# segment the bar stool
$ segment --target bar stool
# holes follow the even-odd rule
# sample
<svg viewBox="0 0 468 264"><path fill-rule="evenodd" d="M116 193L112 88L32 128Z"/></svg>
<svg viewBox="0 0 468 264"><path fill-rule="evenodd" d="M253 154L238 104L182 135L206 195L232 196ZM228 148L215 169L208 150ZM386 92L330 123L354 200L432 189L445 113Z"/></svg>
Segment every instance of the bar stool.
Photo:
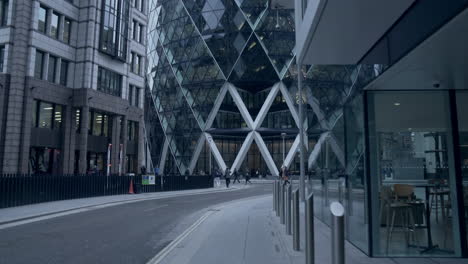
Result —
<svg viewBox="0 0 468 264"><path fill-rule="evenodd" d="M414 190L413 186L402 184L394 184L394 196L393 200L388 198L388 190L382 195L387 195L387 219L386 223L387 227L387 242L386 249L388 253L389 244L390 244L395 227L395 221L397 217L400 219L401 223L402 232L404 232L407 245L409 247L410 237L411 234L414 242L417 243L415 233L415 223L412 205L406 202L411 202ZM390 213L391 215L391 221L390 218Z"/></svg>
<svg viewBox="0 0 468 264"><path fill-rule="evenodd" d="M429 181L429 183L434 185L435 186L431 188L430 195L430 205L431 209L435 209L436 219L436 223L438 223L438 220L439 208L441 209L442 217L445 221L445 219L447 215L446 210L449 211L448 207L446 207L445 202L445 196L447 196L449 200L450 198L450 191L443 188L442 185L446 183L447 182L443 179L433 179Z"/></svg>

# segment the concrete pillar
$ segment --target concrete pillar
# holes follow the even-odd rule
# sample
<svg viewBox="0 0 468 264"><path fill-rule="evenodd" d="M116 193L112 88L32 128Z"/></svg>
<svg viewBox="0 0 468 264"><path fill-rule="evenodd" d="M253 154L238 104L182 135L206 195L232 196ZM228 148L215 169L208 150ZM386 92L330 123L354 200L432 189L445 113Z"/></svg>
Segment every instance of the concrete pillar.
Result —
<svg viewBox="0 0 468 264"><path fill-rule="evenodd" d="M76 116L75 109L70 105L65 107L63 116L64 116L63 128L62 129L63 133L62 148L62 173L66 174L70 174L74 173L75 152L76 136Z"/></svg>
<svg viewBox="0 0 468 264"><path fill-rule="evenodd" d="M144 121L142 117L139 119L138 126L138 131L137 148L138 172L140 172L141 165L142 166L143 166L145 161L144 158L145 153L144 142Z"/></svg>
<svg viewBox="0 0 468 264"><path fill-rule="evenodd" d="M121 119L122 117L118 115L114 115L112 118L112 130L111 137L112 135L111 141L112 145L111 158L111 174L116 174L118 173L119 155L120 143L121 143L120 139Z"/></svg>
<svg viewBox="0 0 468 264"><path fill-rule="evenodd" d="M88 133L89 119L91 118L89 112L89 106L83 106L81 110L81 117L80 115L81 121L80 133L79 138L80 138L78 147L76 148L80 151L79 154L79 173L86 173L87 167L87 145Z"/></svg>
<svg viewBox="0 0 468 264"><path fill-rule="evenodd" d="M29 54L30 34L29 30L31 23L33 1L29 0L18 0L10 3L15 5L13 17L15 28L11 33L12 42L16 44L12 46L12 52L9 60L11 72L11 79L9 88L6 94L5 104L7 105L5 125L5 134L3 147L0 151L2 152L2 160L0 166L0 170L4 173L28 172L28 166L30 129L30 118L28 123L29 128L23 125L28 121L28 115L24 112L29 110L31 104L29 104L30 91L25 89L26 81L24 77L27 69Z"/></svg>
<svg viewBox="0 0 468 264"><path fill-rule="evenodd" d="M122 174L125 174L127 171L127 162L126 153L127 141L128 125L128 121L127 116L123 116L122 119L123 125L122 123L121 140L123 148L122 149L122 166L121 164L122 170Z"/></svg>

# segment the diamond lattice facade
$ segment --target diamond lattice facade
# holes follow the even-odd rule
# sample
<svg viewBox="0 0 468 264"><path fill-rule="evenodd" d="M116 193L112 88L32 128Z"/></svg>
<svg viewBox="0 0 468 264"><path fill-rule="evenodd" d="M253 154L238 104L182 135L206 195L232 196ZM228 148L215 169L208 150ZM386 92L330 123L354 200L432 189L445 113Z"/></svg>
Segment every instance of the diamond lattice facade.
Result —
<svg viewBox="0 0 468 264"><path fill-rule="evenodd" d="M165 173L208 173L214 168L248 171L259 170L261 175L278 175L283 164L292 171L299 171L298 103L301 98L306 102L305 113L305 122L309 169L314 168L323 138L329 141L339 168L344 169L344 156L339 135L333 131L340 127L343 103L352 93L354 87L365 76L363 66L311 66L300 69L304 79L304 91L301 97L297 91L297 81L298 69L295 63L295 38L294 9L272 9L267 0L165 0L150 2L148 46L148 56L147 131L153 164ZM157 138L158 134L163 134L165 139Z"/></svg>

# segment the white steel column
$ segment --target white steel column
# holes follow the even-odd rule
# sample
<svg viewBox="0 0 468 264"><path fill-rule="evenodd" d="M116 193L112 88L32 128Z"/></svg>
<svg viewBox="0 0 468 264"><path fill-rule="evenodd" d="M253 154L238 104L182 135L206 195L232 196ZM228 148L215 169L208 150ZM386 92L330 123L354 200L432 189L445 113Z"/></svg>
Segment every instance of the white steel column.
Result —
<svg viewBox="0 0 468 264"><path fill-rule="evenodd" d="M213 108L208 117L205 123L205 130L209 129L211 128L214 121L221 105L223 101L228 90L228 84L226 83L227 84L223 85L214 103Z"/></svg>
<svg viewBox="0 0 468 264"><path fill-rule="evenodd" d="M295 157L298 150L300 141L299 134L298 134L295 139L295 140L288 153L284 162L283 167L284 165L287 169L290 166L294 158Z"/></svg>
<svg viewBox="0 0 468 264"><path fill-rule="evenodd" d="M253 126L255 130L259 128L262 124L279 90L280 83L276 83L272 88L260 110L257 116Z"/></svg>
<svg viewBox="0 0 468 264"><path fill-rule="evenodd" d="M254 132L250 132L247 136L242 145L240 150L239 151L237 156L232 165L231 171L233 172L235 168L237 171L244 160L247 153L254 139Z"/></svg>
<svg viewBox="0 0 468 264"><path fill-rule="evenodd" d="M312 168L312 167L316 161L318 156L319 156L322 146L326 141L329 135L329 132L324 132L326 133L322 133L318 141L315 145L308 159L308 167L309 169Z"/></svg>
<svg viewBox="0 0 468 264"><path fill-rule="evenodd" d="M165 162L166 160L169 148L169 142L167 138L166 138L164 142L160 159L159 166L159 170L161 175L165 174L164 173Z"/></svg>
<svg viewBox="0 0 468 264"><path fill-rule="evenodd" d="M295 106L295 103L289 92L286 87L282 82L280 85L280 90L284 98L292 116L296 123L297 127L301 127L299 125L299 118L297 110Z"/></svg>
<svg viewBox="0 0 468 264"><path fill-rule="evenodd" d="M206 137L202 134L201 134L197 142L192 158L190 162L189 169L191 175L193 175L193 171L196 165L201 152L205 143L205 139Z"/></svg>
<svg viewBox="0 0 468 264"><path fill-rule="evenodd" d="M254 129L254 123L252 118L248 111L248 110L243 101L239 93L238 92L236 87L231 84L228 83L229 91L242 116L244 120L247 124L250 129Z"/></svg>
<svg viewBox="0 0 468 264"><path fill-rule="evenodd" d="M269 151L261 136L258 132L253 132L254 138L261 153L261 154L265 161L268 168L273 176L279 176L279 172Z"/></svg>
<svg viewBox="0 0 468 264"><path fill-rule="evenodd" d="M204 135L209 146L212 154L214 157L220 169L222 169L222 172L223 174L227 167L216 145L212 137L209 133L204 133Z"/></svg>
<svg viewBox="0 0 468 264"><path fill-rule="evenodd" d="M344 152L340 146L339 145L333 133L330 133L329 138L330 147L343 167L346 167L345 160L345 156Z"/></svg>

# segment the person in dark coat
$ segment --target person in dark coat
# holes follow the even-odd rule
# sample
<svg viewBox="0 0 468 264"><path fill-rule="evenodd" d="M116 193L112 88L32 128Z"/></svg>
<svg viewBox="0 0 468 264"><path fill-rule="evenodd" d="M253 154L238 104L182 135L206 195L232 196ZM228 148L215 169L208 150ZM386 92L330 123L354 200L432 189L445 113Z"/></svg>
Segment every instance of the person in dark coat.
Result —
<svg viewBox="0 0 468 264"><path fill-rule="evenodd" d="M246 168L245 179L245 184L250 183L251 185L250 178L251 180L251 176L248 170Z"/></svg>
<svg viewBox="0 0 468 264"><path fill-rule="evenodd" d="M233 184L236 183L236 179L238 183L241 183L239 179L239 174L237 170L235 169L233 173L234 178L233 183Z"/></svg>
<svg viewBox="0 0 468 264"><path fill-rule="evenodd" d="M226 183L226 188L229 188L229 185L231 180L231 176L230 169L228 168L226 168L225 175L224 174Z"/></svg>

